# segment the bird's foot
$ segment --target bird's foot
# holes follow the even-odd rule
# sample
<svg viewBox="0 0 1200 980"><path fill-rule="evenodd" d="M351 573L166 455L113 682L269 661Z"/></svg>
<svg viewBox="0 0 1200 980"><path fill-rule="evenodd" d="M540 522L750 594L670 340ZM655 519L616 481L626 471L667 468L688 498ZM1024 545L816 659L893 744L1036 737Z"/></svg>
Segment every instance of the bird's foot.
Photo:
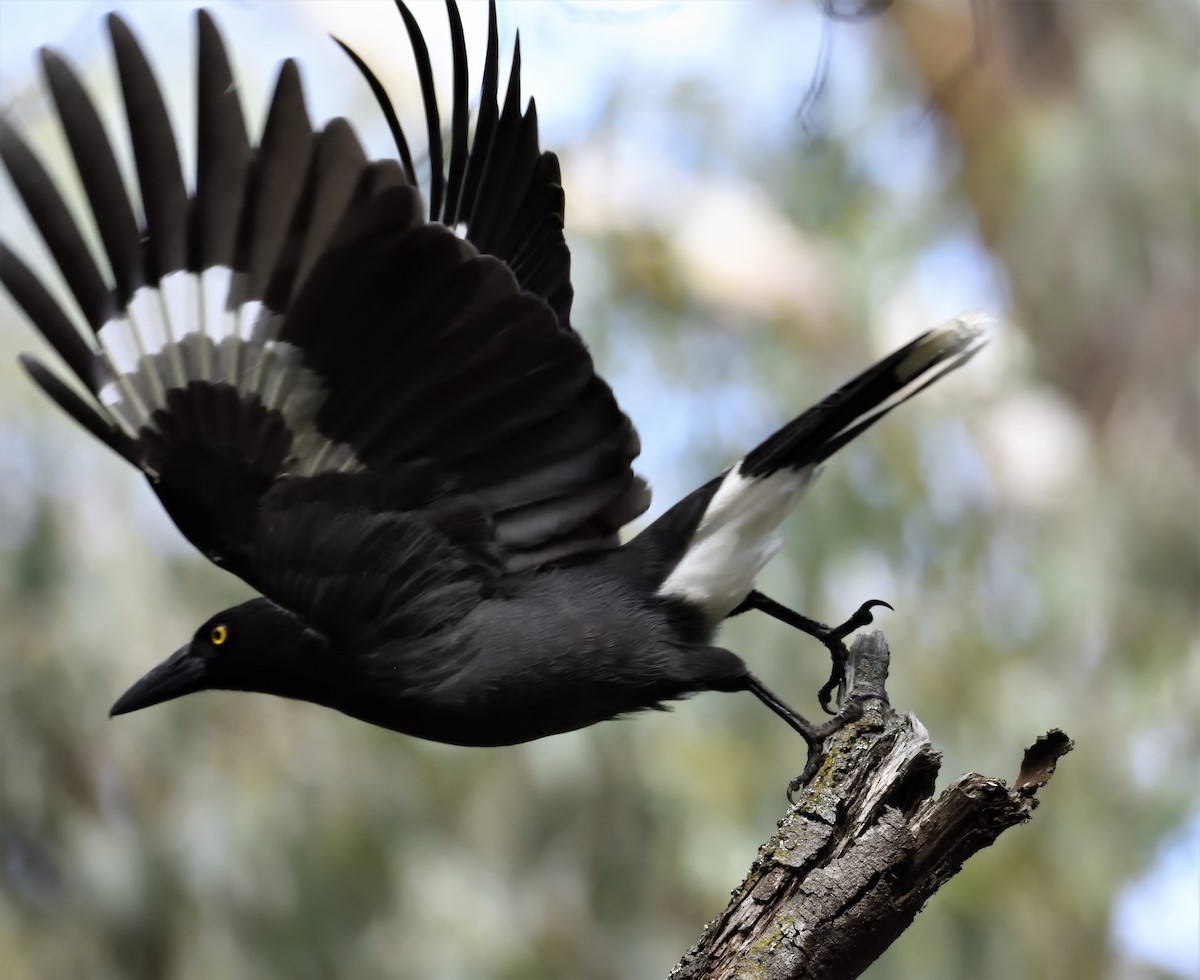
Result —
<svg viewBox="0 0 1200 980"><path fill-rule="evenodd" d="M819 769L824 757L824 744L827 739L846 725L861 718L864 710L863 703L866 699L876 695L851 695L835 715L827 721L817 724L809 721L778 698L755 677L750 675L747 682L747 688L782 719L805 740L807 748L806 765L801 773L789 782L787 793L789 802L793 802L794 793L802 786L808 783Z"/></svg>
<svg viewBox="0 0 1200 980"><path fill-rule="evenodd" d="M816 636L826 647L830 654L832 662L830 677L818 692L818 699L824 712L835 716L839 713L830 707L834 694L845 682L845 669L848 656L845 639L856 630L873 622L875 617L871 610L876 607L884 607L890 610L895 608L882 599L865 601L846 621L835 627L821 626L823 632Z"/></svg>
<svg viewBox="0 0 1200 980"><path fill-rule="evenodd" d="M805 739L808 749L806 764L802 772L790 781L787 788L787 796L789 803L794 803L794 793L809 783L819 770L825 758L824 743L827 739L848 724L862 717L864 710L864 702L870 695L860 696L854 695L847 699L840 709L826 722L819 724L812 724L808 735L801 733Z"/></svg>
<svg viewBox="0 0 1200 980"><path fill-rule="evenodd" d="M816 639L824 645L830 654L832 662L830 677L817 694L823 710L836 718L839 713L830 707L835 691L845 682L845 668L848 656L845 639L856 630L874 622L873 607L894 608L884 600L867 600L845 621L839 625L831 627L795 611L757 591L753 591L734 612L732 616L751 609L758 609Z"/></svg>

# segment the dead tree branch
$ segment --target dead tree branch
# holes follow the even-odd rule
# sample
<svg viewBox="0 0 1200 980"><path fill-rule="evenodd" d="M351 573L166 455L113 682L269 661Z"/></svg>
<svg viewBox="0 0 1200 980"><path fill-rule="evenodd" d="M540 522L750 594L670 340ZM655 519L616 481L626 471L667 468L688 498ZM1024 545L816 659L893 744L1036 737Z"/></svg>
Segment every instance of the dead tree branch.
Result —
<svg viewBox="0 0 1200 980"><path fill-rule="evenodd" d="M833 980L856 977L907 928L929 897L958 871L971 855L992 843L1005 829L1029 820L1038 802L1035 794L1052 776L1057 760L1073 747L1062 731L1052 730L1027 749L1015 786L973 773L961 776L935 798L935 781L941 761L919 719L887 707L885 688L889 655L882 632L860 635L850 649L846 687L852 694L872 694L863 717L830 738L823 766L779 824L776 835L762 847L744 882L735 890L729 904L671 973L671 980L799 980L806 977Z"/></svg>

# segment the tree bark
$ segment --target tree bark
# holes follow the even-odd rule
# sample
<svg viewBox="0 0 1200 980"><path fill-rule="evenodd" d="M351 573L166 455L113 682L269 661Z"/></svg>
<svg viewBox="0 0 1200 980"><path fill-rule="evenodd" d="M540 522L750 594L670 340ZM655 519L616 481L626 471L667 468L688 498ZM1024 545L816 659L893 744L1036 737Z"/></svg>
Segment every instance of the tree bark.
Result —
<svg viewBox="0 0 1200 980"><path fill-rule="evenodd" d="M829 738L824 763L779 824L775 836L760 848L757 858L727 906L672 972L670 980L798 980L805 977L827 980L856 977L905 930L931 895L957 872L971 855L992 843L1005 829L1029 820L1038 802L1034 794L1052 777L1057 760L1073 747L1062 731L1052 730L1027 749L1015 786L973 773L959 777L935 799L935 781L941 762L922 723L912 714L894 712L887 704L885 688L889 655L882 632L860 635L850 649L845 688L855 695L873 695L862 717Z"/></svg>

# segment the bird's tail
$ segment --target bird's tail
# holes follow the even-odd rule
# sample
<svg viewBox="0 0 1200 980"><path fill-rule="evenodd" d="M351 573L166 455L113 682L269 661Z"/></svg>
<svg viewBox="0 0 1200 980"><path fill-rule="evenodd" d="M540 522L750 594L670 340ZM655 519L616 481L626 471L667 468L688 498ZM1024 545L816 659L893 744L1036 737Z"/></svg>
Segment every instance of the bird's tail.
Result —
<svg viewBox="0 0 1200 980"><path fill-rule="evenodd" d="M981 314L966 314L931 330L881 360L774 433L720 477L685 499L639 536L639 541L653 548L664 576L658 594L679 598L701 607L711 619L721 619L734 609L752 589L756 575L781 545L776 530L816 475L819 464L908 399L971 358L984 345L990 318Z"/></svg>
<svg viewBox="0 0 1200 980"><path fill-rule="evenodd" d="M984 345L991 318L981 313L967 313L929 331L887 356L781 428L743 458L736 469L745 478L765 477L783 468L795 469L820 463L907 400L971 358Z"/></svg>

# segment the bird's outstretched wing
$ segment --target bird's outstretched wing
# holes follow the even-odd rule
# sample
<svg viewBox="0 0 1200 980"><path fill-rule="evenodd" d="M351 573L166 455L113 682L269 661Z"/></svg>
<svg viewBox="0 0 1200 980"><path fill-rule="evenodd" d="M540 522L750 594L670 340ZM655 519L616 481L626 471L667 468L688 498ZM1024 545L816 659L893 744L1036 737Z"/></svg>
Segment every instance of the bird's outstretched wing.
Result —
<svg viewBox="0 0 1200 980"><path fill-rule="evenodd" d="M46 50L42 65L83 184L111 275L104 274L62 195L33 153L8 124L0 124L0 155L88 325L83 331L14 252L0 244L0 279L92 397L86 398L31 356L22 360L36 382L84 427L145 473L182 532L204 553L269 594L278 593L278 544L263 530L289 520L312 529L310 562L326 561L342 505L344 546L374 556L369 527L395 545L404 532L440 535L470 565L484 545L443 533L438 501L453 500L487 530L485 565L511 571L614 542L616 531L648 506L648 492L631 470L638 437L568 322L571 296L557 160L538 149L535 111L520 112L517 58L504 107L497 111L497 44L493 8L479 117L469 153L465 47L456 7L448 1L456 71L448 178L442 174L440 127L425 43L402 3L425 100L433 168L428 222L404 135L374 75L366 73L392 123L400 159L369 162L345 119L313 128L294 62L282 65L259 143L249 138L225 50L211 18L199 13L198 148L194 187L188 189L164 102L144 53L119 17L109 19L136 165L140 204L128 194L114 151L91 100L64 59ZM381 488L397 496L393 503L378 504ZM421 472L420 493L405 484Z"/></svg>
<svg viewBox="0 0 1200 980"><path fill-rule="evenodd" d="M488 39L473 141L468 152L469 121L467 56L461 21L454 0L447 0L454 68L449 170L444 174L442 138L435 84L426 47L417 23L405 5L397 0L415 57L425 109L430 162L429 219L457 229L482 252L501 258L513 272L522 288L546 300L563 326L568 326L573 293L570 278L570 255L563 235L565 203L558 158L539 148L536 103L531 97L525 111L521 111L519 35L516 43L503 108L499 108L499 51L495 0L490 1ZM417 183L411 153L391 100L369 66L351 48L338 41L366 79L390 126L400 160L409 183Z"/></svg>
<svg viewBox="0 0 1200 980"><path fill-rule="evenodd" d="M391 639L403 636L410 651L445 627L458 623L475 604L492 593L503 566L494 538L492 523L472 494L446 494L435 464L425 461L385 473L324 473L312 478L285 478L276 482L263 498L253 533L252 574L260 589L280 606L301 612L305 621L347 653L372 651Z"/></svg>

